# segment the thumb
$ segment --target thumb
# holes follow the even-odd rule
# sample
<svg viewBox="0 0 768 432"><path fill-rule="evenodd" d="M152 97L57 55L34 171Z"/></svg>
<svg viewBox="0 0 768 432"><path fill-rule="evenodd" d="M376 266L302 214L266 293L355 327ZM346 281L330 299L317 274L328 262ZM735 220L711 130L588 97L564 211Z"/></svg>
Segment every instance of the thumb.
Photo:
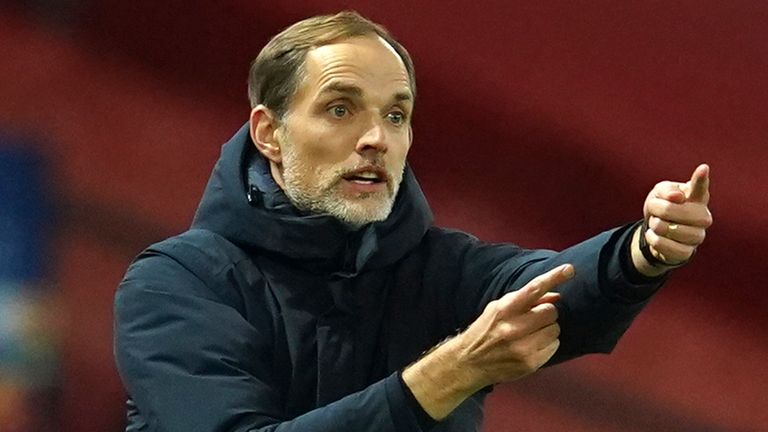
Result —
<svg viewBox="0 0 768 432"><path fill-rule="evenodd" d="M700 164L694 171L689 182L687 184L686 197L688 201L706 204L709 199L709 188L710 178L709 180L710 169L707 164Z"/></svg>

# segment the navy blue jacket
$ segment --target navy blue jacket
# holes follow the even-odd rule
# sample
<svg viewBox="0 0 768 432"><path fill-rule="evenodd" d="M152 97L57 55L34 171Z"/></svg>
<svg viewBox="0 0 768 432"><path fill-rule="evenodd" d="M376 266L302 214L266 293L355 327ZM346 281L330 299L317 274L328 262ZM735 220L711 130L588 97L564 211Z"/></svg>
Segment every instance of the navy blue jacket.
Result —
<svg viewBox="0 0 768 432"><path fill-rule="evenodd" d="M435 227L426 201L410 169L405 170L404 181L389 219L355 231L329 216L299 214L272 180L266 162L256 153L245 126L223 147L190 231L150 246L133 262L119 288L115 299L115 353L119 372L128 392L128 431L284 431L351 432L479 431L485 389L466 401L441 423L429 422L397 373L440 341L470 324L490 301L519 288L539 274L562 263L574 263L577 276L560 288L564 298L558 303L562 343L551 364L592 352L609 352L661 282L642 279L628 262L627 249L632 225L609 231L564 251L524 250L511 244L486 244L465 233Z"/></svg>

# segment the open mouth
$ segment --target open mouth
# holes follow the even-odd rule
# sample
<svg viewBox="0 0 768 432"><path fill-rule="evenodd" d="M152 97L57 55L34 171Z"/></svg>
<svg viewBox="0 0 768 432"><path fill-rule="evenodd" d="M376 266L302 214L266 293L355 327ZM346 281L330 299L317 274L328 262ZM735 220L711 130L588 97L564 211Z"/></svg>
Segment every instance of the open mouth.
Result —
<svg viewBox="0 0 768 432"><path fill-rule="evenodd" d="M387 179L386 173L383 169L375 167L370 167L368 168L358 169L342 176L343 179L357 184L366 185L373 185L382 183L386 183Z"/></svg>

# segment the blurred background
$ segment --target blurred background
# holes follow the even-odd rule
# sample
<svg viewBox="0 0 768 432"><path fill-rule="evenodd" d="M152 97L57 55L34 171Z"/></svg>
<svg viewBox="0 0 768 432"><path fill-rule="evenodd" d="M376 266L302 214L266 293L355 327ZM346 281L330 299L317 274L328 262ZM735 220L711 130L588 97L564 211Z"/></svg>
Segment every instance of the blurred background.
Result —
<svg viewBox="0 0 768 432"><path fill-rule="evenodd" d="M112 359L112 298L129 261L146 245L187 228L221 145L247 120L246 78L249 63L269 37L292 22L311 15L351 8L387 26L415 57L419 89L411 161L440 224L467 230L486 240L515 242L527 247L562 248L615 225L639 219L645 195L659 179L686 180L700 161L712 166L712 210L716 221L693 264L676 272L610 356L589 356L498 388L488 403L486 431L768 431L767 254L763 249L768 238L768 3L761 1L490 1L350 2L331 0L221 1L4 0L0 8L0 431L123 431L125 394Z"/></svg>

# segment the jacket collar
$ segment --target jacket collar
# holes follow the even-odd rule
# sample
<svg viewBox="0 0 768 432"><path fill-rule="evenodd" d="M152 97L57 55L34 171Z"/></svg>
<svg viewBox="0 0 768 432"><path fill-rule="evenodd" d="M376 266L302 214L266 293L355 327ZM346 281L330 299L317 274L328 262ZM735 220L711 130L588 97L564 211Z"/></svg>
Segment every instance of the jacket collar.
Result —
<svg viewBox="0 0 768 432"><path fill-rule="evenodd" d="M313 272L330 272L352 277L364 269L382 268L399 260L418 244L432 223L432 215L425 198L409 166L406 167L401 186L390 216L386 220L367 225L357 230L330 216L301 214L272 179L266 162L258 152L250 138L247 123L222 148L221 156L215 166L192 224L192 228L208 229L215 232L247 250L288 260Z"/></svg>

